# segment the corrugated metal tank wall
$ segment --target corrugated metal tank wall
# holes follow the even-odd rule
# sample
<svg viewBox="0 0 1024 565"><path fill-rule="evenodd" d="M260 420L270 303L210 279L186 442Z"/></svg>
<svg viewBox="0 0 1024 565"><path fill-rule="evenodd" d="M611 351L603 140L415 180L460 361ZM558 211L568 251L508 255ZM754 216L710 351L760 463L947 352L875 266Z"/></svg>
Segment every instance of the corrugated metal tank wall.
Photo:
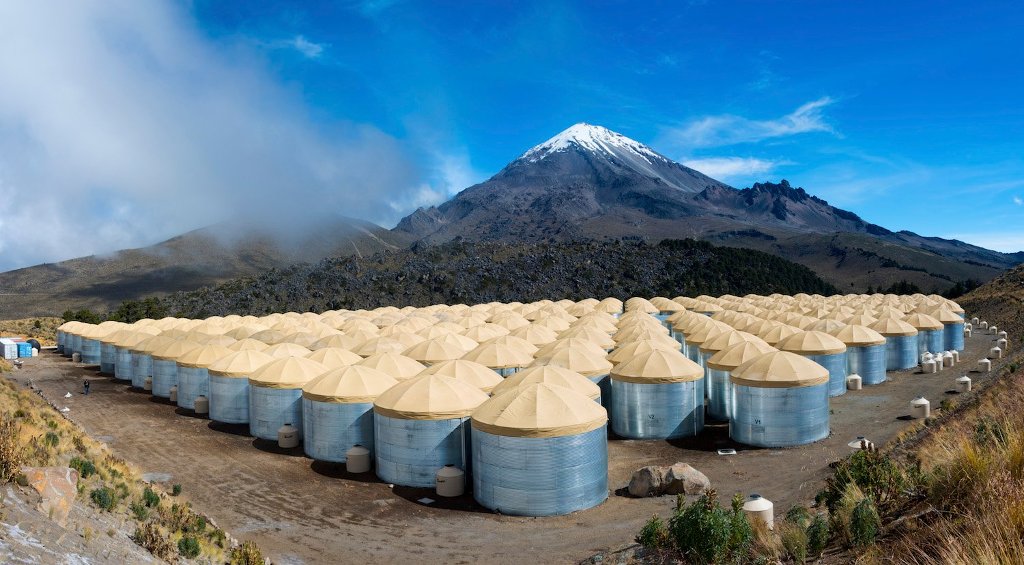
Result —
<svg viewBox="0 0 1024 565"><path fill-rule="evenodd" d="M876 385L886 381L887 349L886 344L864 346L849 346L847 351L848 359L848 373L861 376L863 385Z"/></svg>
<svg viewBox="0 0 1024 565"><path fill-rule="evenodd" d="M232 424L238 424L249 423L249 392L250 386L247 378L227 377L210 374L209 389L209 416L211 420Z"/></svg>
<svg viewBox="0 0 1024 565"><path fill-rule="evenodd" d="M394 418L374 413L375 460L377 476L384 482L405 486L427 488L434 487L436 471L449 463L466 471L469 463L470 435L468 417L440 420L410 420Z"/></svg>
<svg viewBox="0 0 1024 565"><path fill-rule="evenodd" d="M617 380L611 377L611 403L610 414L612 430L621 437L635 439L665 439L694 436L704 429L704 379L677 383L642 384Z"/></svg>
<svg viewBox="0 0 1024 565"><path fill-rule="evenodd" d="M910 335L906 336L887 336L886 351L887 360L886 364L887 370L903 370L912 368L917 366L919 357L918 350L918 335Z"/></svg>
<svg viewBox="0 0 1024 565"><path fill-rule="evenodd" d="M209 376L208 369L204 367L190 367L178 365L178 382L177 405L194 411L195 405L195 399L199 396L205 396L209 399Z"/></svg>
<svg viewBox="0 0 1024 565"><path fill-rule="evenodd" d="M823 439L829 435L829 383L814 386L786 388L764 388L736 385L731 385L733 412L729 428L730 437L739 443L761 447L785 447L810 443Z"/></svg>
<svg viewBox="0 0 1024 565"><path fill-rule="evenodd" d="M848 356L846 351L841 353L824 355L807 355L806 357L824 367L829 371L829 392L830 396L839 396L845 394L847 389L846 383L848 360Z"/></svg>
<svg viewBox="0 0 1024 565"><path fill-rule="evenodd" d="M339 403L319 402L306 398L302 398L302 407L304 446L305 453L315 460L342 463L346 462L346 451L357 444L363 446L373 454L375 449L374 443L374 416L372 403Z"/></svg>
<svg viewBox="0 0 1024 565"><path fill-rule="evenodd" d="M249 393L249 414L250 434L258 438L270 441L277 441L277 431L285 424L290 424L294 426L301 438L303 428L302 399L302 388L273 388L250 384Z"/></svg>

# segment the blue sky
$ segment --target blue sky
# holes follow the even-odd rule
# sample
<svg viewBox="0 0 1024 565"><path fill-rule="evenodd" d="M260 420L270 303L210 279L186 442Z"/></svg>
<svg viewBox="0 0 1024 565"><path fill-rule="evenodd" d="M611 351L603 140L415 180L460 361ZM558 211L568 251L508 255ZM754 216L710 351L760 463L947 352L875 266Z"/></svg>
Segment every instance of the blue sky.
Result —
<svg viewBox="0 0 1024 565"><path fill-rule="evenodd" d="M16 21L27 36L0 39L0 75L27 85L22 95L0 93L0 194L46 188L92 202L90 225L52 206L46 219L67 228L66 233L93 232L75 245L34 241L35 252L10 255L19 218L31 217L15 204L0 204L0 253L10 256L1 267L143 244L216 220L245 194L247 204L274 201L283 193L390 226L418 205L435 203L493 174L521 153L578 121L604 125L737 187L782 178L882 226L963 240L1005 251L1024 249L1024 55L1019 30L1024 28L1024 5L1008 2L410 2L379 0L356 2L265 2L198 0L189 4L83 1L57 19L47 15L45 7L0 7L0 20ZM82 110L54 119L54 104L80 104ZM39 164L66 154L61 177ZM28 45L36 52L16 61L5 60ZM75 154L93 153L74 169ZM98 167L112 153L124 156ZM95 110L101 118L82 123Z"/></svg>

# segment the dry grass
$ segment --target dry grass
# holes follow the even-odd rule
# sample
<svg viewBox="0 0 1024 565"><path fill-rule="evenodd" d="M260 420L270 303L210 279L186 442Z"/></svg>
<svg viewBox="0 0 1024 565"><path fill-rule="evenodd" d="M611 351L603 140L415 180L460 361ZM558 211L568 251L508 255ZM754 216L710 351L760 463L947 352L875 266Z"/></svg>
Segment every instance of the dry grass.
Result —
<svg viewBox="0 0 1024 565"><path fill-rule="evenodd" d="M65 322L62 318L54 317L42 317L40 318L28 318L16 320L0 320L0 335L5 336L21 337L27 339L32 338L38 340L42 346L55 346L56 328Z"/></svg>

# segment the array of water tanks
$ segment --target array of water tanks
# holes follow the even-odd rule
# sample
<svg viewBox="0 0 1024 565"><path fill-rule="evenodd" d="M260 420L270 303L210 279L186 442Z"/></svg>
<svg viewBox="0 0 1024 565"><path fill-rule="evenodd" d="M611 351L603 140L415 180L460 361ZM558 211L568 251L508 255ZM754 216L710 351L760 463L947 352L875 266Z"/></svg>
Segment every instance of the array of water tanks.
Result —
<svg viewBox="0 0 1024 565"><path fill-rule="evenodd" d="M594 506L607 498L608 434L631 439L670 439L701 434L706 419L728 421L731 438L752 446L777 447L815 442L829 435L829 397L846 393L846 376L856 372L867 386L884 382L887 370L915 367L921 350L963 349L964 312L954 303L936 296L762 296L616 299L348 311L219 317L202 320L166 319L92 325L72 321L58 328L58 347L66 356L79 351L85 364L98 364L101 371L224 424L248 425L251 435L265 440L301 443L306 454L315 460L344 463L352 453L372 457L380 480L409 487L432 487L444 478L471 476L474 496L482 506L511 515L557 515Z"/></svg>

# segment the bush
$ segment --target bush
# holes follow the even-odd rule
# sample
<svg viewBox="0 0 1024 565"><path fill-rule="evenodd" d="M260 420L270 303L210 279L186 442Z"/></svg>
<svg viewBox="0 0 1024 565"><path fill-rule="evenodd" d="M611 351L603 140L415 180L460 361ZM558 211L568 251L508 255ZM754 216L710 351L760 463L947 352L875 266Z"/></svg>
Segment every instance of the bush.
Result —
<svg viewBox="0 0 1024 565"><path fill-rule="evenodd" d="M206 529L207 523L205 517L197 515L194 520L192 527L192 531L199 533L203 533Z"/></svg>
<svg viewBox="0 0 1024 565"><path fill-rule="evenodd" d="M60 438L57 434L51 431L47 431L43 438L43 444L48 447L56 447L59 443Z"/></svg>
<svg viewBox="0 0 1024 565"><path fill-rule="evenodd" d="M654 549L668 547L671 542L668 529L665 523L655 514L645 524L636 538L634 540L645 548Z"/></svg>
<svg viewBox="0 0 1024 565"><path fill-rule="evenodd" d="M210 533L210 538L219 548L224 548L226 543L226 533L221 529L217 528Z"/></svg>
<svg viewBox="0 0 1024 565"><path fill-rule="evenodd" d="M190 535L188 535L181 538L178 542L178 552L184 557L188 559L193 559L200 555L200 545L197 539Z"/></svg>
<svg viewBox="0 0 1024 565"><path fill-rule="evenodd" d="M19 442L20 427L13 418L0 414L0 484L4 484L16 478L20 473L20 469L23 462L24 454Z"/></svg>
<svg viewBox="0 0 1024 565"><path fill-rule="evenodd" d="M981 447L987 447L995 445L1006 445L1008 437L1005 424L989 417L984 417L979 420L975 427L974 434L974 442Z"/></svg>
<svg viewBox="0 0 1024 565"><path fill-rule="evenodd" d="M172 488L172 496L177 496L181 494L182 490L182 486L179 484L174 484Z"/></svg>
<svg viewBox="0 0 1024 565"><path fill-rule="evenodd" d="M261 550L253 541L246 541L240 546L233 548L230 555L230 565L264 565L264 559Z"/></svg>
<svg viewBox="0 0 1024 565"><path fill-rule="evenodd" d="M139 502L132 502L129 507L132 513L137 521L144 521L148 518L149 512L148 508L143 503Z"/></svg>
<svg viewBox="0 0 1024 565"><path fill-rule="evenodd" d="M158 506L160 502L160 498L158 494L149 487L146 487L143 492L143 501L146 507L152 508Z"/></svg>
<svg viewBox="0 0 1024 565"><path fill-rule="evenodd" d="M76 456L71 459L68 466L77 470L81 478L84 479L96 474L97 471L95 465L90 460L81 458Z"/></svg>
<svg viewBox="0 0 1024 565"><path fill-rule="evenodd" d="M791 523L798 525L803 529L807 528L811 520L811 515L808 509L801 505L790 507L785 516L785 520Z"/></svg>
<svg viewBox="0 0 1024 565"><path fill-rule="evenodd" d="M909 485L909 481L900 468L888 455L864 450L859 450L849 457L837 463L833 475L826 480L826 489L817 495L818 501L824 503L831 513L835 512L836 506L846 493L849 485L855 485L879 507L898 502Z"/></svg>
<svg viewBox="0 0 1024 565"><path fill-rule="evenodd" d="M881 526L880 519L874 504L870 498L865 498L858 503L853 510L850 522L850 533L851 541L855 546L864 547L873 544Z"/></svg>
<svg viewBox="0 0 1024 565"><path fill-rule="evenodd" d="M738 496L734 498L731 511L726 511L718 505L716 493L711 491L686 508L683 497L679 496L676 512L669 524L670 537L680 551L692 562L703 564L721 563L727 560L742 561L746 554L752 540L752 531L742 510L742 498Z"/></svg>
<svg viewBox="0 0 1024 565"><path fill-rule="evenodd" d="M111 511L115 506L117 502L117 498L113 490L106 486L91 490L90 499L98 506L107 511Z"/></svg>
<svg viewBox="0 0 1024 565"><path fill-rule="evenodd" d="M830 538L830 530L828 522L824 517L819 514L814 516L807 530L807 541L809 554L816 557L821 555L827 546Z"/></svg>
<svg viewBox="0 0 1024 565"><path fill-rule="evenodd" d="M137 528L132 536L133 541L150 552L150 553L159 558L167 561L171 561L175 558L174 551L174 547L171 541L166 538L161 531L159 525L151 521L143 524Z"/></svg>
<svg viewBox="0 0 1024 565"><path fill-rule="evenodd" d="M782 545L788 555L797 563L805 563L808 552L808 533L801 524L785 520L777 525Z"/></svg>

